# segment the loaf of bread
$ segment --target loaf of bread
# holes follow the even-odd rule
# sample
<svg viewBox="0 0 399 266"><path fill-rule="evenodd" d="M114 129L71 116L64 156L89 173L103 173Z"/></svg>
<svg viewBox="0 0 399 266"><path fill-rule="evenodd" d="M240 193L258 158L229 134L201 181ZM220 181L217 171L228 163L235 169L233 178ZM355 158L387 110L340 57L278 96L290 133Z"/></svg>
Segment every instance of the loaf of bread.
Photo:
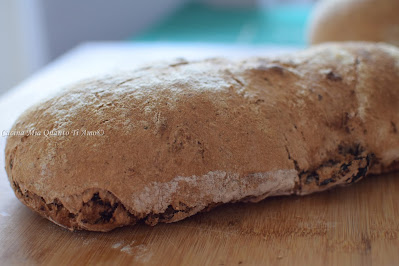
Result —
<svg viewBox="0 0 399 266"><path fill-rule="evenodd" d="M399 46L399 0L322 0L316 6L311 17L309 25L309 42L313 44L331 41L362 41L385 42Z"/></svg>
<svg viewBox="0 0 399 266"><path fill-rule="evenodd" d="M356 182L369 173L377 174L399 169L399 50L386 44L347 43L316 46L307 50L276 58L253 58L238 62L218 59L154 66L116 75L103 76L76 84L56 96L29 109L17 120L9 133L6 148L6 169L10 183L20 201L46 218L66 228L105 231L143 221L151 225L161 222L174 222L224 203L241 201L256 202L270 196L295 194L302 195Z"/></svg>

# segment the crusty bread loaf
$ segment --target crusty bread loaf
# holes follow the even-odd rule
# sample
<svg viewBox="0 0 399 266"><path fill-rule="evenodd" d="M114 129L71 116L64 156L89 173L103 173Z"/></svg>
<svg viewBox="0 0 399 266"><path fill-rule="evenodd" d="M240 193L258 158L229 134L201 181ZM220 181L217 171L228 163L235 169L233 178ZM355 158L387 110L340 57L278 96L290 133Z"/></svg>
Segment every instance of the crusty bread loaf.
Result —
<svg viewBox="0 0 399 266"><path fill-rule="evenodd" d="M399 0L323 0L316 5L309 24L309 42L313 44L332 41L365 41L384 42L393 44L399 46Z"/></svg>
<svg viewBox="0 0 399 266"><path fill-rule="evenodd" d="M6 168L10 182L17 196L23 203L50 220L66 228L104 231L142 221L152 225L161 222L174 222L226 202L247 201L256 202L269 196L295 194L302 195L356 182L368 173L379 173L397 170L399 166L399 50L385 44L348 43L316 46L307 50L278 58L254 58L239 62L217 59L146 68L118 75L106 76L79 83L60 94L29 109L17 120L9 134L6 149Z"/></svg>

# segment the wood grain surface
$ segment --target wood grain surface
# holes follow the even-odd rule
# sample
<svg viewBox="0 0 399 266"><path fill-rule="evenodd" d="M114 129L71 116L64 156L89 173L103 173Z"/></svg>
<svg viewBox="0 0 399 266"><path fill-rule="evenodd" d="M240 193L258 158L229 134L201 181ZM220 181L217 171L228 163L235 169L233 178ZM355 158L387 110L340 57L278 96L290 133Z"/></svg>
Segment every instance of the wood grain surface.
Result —
<svg viewBox="0 0 399 266"><path fill-rule="evenodd" d="M31 211L17 200L3 175L0 180L0 265L75 265L79 264L104 265L114 264L155 265L341 265L396 265L399 261L399 192L399 173L381 176L371 176L352 186L302 197L295 196L270 198L256 204L246 203L229 204L173 224L160 224L154 227L138 225L117 229L109 233L79 232L71 232L61 228Z"/></svg>

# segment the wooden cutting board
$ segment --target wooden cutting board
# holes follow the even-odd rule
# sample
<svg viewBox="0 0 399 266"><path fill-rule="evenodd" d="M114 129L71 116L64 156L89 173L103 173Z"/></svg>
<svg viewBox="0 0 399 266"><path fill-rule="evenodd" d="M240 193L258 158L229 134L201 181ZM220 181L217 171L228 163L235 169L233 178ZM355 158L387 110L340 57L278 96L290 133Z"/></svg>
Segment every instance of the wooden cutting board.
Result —
<svg viewBox="0 0 399 266"><path fill-rule="evenodd" d="M352 186L304 197L279 197L267 199L257 204L241 203L222 206L208 213L203 213L173 224L161 224L154 227L139 225L118 229L108 233L70 232L57 226L29 210L16 199L8 183L4 170L4 137L0 136L0 265L44 265L81 264L104 265L110 264L159 265L349 265L399 265L399 174L374 177L369 177ZM77 79L119 67L132 67L131 63L146 59L151 55L152 59L179 56L187 57L224 55L228 56L261 54L266 55L282 52L281 48L263 47L208 47L203 45L196 47L169 46L162 44L87 44L73 51L47 67L0 99L0 130L7 130L19 114L34 102L49 95L58 87Z"/></svg>
<svg viewBox="0 0 399 266"><path fill-rule="evenodd" d="M117 263L141 265L307 265L394 265L399 263L399 173L390 175L369 177L352 186L303 197L292 196L270 198L256 204L246 203L231 204L219 207L208 213L203 213L179 222L170 224L160 224L154 227L138 225L117 229L109 233L79 232L71 232L61 228L29 210L16 199L3 176L0 180L0 264L5 265L13 264L40 265L84 264L101 265Z"/></svg>

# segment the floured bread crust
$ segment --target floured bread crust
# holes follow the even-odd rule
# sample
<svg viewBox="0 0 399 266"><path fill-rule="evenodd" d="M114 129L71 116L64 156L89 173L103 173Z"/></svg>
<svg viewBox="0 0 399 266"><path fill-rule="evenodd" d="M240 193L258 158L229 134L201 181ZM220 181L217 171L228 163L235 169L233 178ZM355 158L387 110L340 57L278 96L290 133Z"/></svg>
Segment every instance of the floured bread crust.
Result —
<svg viewBox="0 0 399 266"><path fill-rule="evenodd" d="M399 50L385 44L347 43L320 45L298 53L278 58L253 58L239 62L217 59L157 66L81 82L56 96L29 109L16 122L10 132L57 132L58 136L48 135L12 135L8 137L6 149L6 168L10 182L17 196L22 202L48 219L66 228L105 231L142 221L152 225L161 222L174 222L227 202L248 201L256 202L269 196L294 194L303 195L358 181L367 174L399 170ZM67 136L59 132L71 132Z"/></svg>

